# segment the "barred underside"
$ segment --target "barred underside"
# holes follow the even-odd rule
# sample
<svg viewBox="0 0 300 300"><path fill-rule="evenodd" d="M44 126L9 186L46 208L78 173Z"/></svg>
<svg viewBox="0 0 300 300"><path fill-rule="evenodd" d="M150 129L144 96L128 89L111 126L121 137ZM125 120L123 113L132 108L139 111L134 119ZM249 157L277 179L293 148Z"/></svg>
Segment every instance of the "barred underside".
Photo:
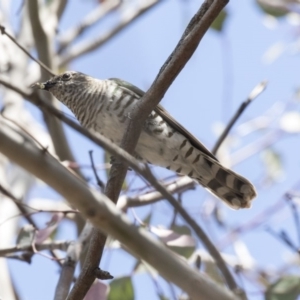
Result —
<svg viewBox="0 0 300 300"><path fill-rule="evenodd" d="M189 176L194 179L216 196L222 200L233 209L250 208L252 199L255 198L256 194L254 187L248 180L223 166L217 161L195 148L185 138L176 150L169 149L170 153L172 152L173 156L172 160L165 160L165 162L158 162L157 164L165 167L180 174Z"/></svg>
<svg viewBox="0 0 300 300"><path fill-rule="evenodd" d="M231 207L235 209L251 207L251 201L256 195L253 185L246 179L221 165L205 147L175 120L160 105L148 116L136 148L136 155L146 162L166 168L194 179ZM117 80L98 80L81 73L69 72L73 79L65 81L59 76L54 77L55 85L51 85L50 92L71 109L82 125L94 132L102 134L118 145L124 133L125 124L130 118L131 110L141 96L143 92L134 86L130 89L130 84Z"/></svg>
<svg viewBox="0 0 300 300"><path fill-rule="evenodd" d="M257 195L253 186L248 180L241 176L226 168L219 163L213 160L205 155L201 155L200 159L198 164L196 164L198 170L210 168L211 172L210 173L211 176L204 177L200 175L195 178L198 182L214 194L225 202L231 207L235 209L244 208L249 208L251 205L251 200Z"/></svg>

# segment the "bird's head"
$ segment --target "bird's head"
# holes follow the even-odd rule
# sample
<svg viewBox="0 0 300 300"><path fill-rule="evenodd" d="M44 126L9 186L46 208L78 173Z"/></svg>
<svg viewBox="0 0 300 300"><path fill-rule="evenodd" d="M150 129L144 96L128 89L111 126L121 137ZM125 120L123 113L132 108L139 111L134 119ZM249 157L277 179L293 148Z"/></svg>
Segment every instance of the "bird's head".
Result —
<svg viewBox="0 0 300 300"><path fill-rule="evenodd" d="M53 77L47 81L42 83L36 83L31 87L37 88L48 91L55 96L59 100L64 102L64 99L71 95L75 94L79 91L86 88L92 78L82 73L73 71L67 71L59 75Z"/></svg>

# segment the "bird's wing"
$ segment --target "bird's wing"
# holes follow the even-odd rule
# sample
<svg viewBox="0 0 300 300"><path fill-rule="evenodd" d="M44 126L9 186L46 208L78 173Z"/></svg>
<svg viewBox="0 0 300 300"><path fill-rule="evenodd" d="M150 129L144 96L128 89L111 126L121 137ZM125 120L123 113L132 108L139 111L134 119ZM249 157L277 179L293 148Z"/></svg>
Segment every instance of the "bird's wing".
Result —
<svg viewBox="0 0 300 300"><path fill-rule="evenodd" d="M199 150L203 152L210 157L218 161L216 157L194 136L172 117L159 103L154 109L154 111L164 119L168 124L179 132L188 139L193 146ZM108 80L111 80L117 83L121 88L129 90L141 97L145 94L145 92L130 83L120 79L116 78L111 78Z"/></svg>

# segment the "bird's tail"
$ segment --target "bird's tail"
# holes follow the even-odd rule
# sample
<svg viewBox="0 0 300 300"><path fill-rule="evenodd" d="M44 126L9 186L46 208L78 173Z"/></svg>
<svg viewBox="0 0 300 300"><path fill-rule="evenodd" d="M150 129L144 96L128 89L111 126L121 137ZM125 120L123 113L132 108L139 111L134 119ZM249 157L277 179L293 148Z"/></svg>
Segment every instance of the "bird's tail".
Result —
<svg viewBox="0 0 300 300"><path fill-rule="evenodd" d="M223 166L217 161L202 152L201 154L197 156L198 160L194 162L193 168L196 174L190 177L195 179L203 186L227 204L234 209L245 208L250 208L252 199L256 197L256 192L254 187L248 180L234 172L228 169Z"/></svg>

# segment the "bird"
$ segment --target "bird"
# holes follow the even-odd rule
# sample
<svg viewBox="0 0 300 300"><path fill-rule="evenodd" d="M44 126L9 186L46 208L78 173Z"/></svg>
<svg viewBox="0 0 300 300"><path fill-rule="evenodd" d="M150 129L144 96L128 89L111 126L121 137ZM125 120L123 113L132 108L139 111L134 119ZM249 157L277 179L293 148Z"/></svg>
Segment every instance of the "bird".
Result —
<svg viewBox="0 0 300 300"><path fill-rule="evenodd" d="M218 198L222 200L233 209L247 208L251 207L252 200L257 196L254 186L245 178L222 165L214 155L193 135L179 123L159 104L150 113L145 122L135 150L134 156L142 162L166 168L182 175L186 175L195 180ZM72 111L82 126L94 133L103 135L114 143L120 145L123 134L130 117L130 113L132 109L144 94L141 89L121 79L113 78L103 80L97 79L80 72L72 71L67 71L42 83L37 83L32 86L49 92Z"/></svg>

